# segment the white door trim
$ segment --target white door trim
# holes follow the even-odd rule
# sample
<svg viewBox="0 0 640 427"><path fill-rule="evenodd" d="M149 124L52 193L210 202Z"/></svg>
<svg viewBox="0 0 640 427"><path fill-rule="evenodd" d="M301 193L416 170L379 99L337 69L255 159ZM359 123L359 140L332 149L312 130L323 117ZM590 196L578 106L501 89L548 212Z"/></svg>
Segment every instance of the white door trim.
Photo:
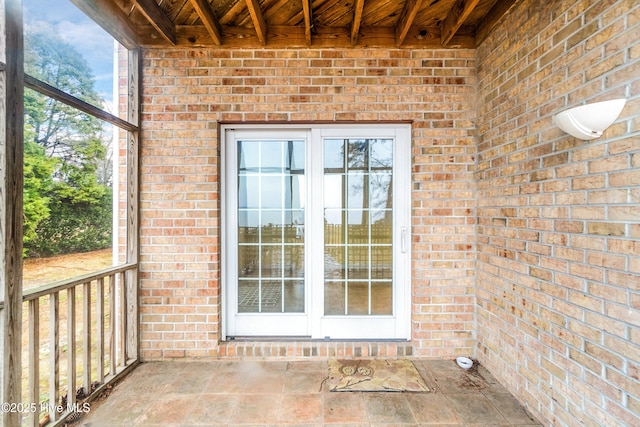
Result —
<svg viewBox="0 0 640 427"><path fill-rule="evenodd" d="M307 336L314 339L410 339L411 333L411 130L410 124L288 125L253 124L249 125L222 125L220 129L221 150L221 285L222 337L243 335L264 336ZM321 258L324 251L323 207L310 209L313 200L322 200L323 152L322 141L324 137L365 138L394 138L393 171L393 314L389 316L324 316L324 263ZM237 314L238 295L231 283L237 280L237 236L228 230L237 230L237 146L232 143L239 135L243 138L272 136L279 138L305 137L307 142L305 173L311 178L305 181L308 202L305 208L305 272L306 288L305 313L279 313L277 321L254 313Z"/></svg>

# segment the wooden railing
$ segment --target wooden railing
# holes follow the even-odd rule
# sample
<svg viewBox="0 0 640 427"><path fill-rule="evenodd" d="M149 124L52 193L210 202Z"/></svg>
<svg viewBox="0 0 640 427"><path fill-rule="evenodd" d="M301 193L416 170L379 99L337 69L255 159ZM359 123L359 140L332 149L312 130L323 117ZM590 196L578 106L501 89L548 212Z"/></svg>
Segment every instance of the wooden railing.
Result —
<svg viewBox="0 0 640 427"><path fill-rule="evenodd" d="M23 425L36 426L54 426L63 424L68 419L90 410L90 401L111 383L131 369L138 361L138 317L137 264L126 264L73 279L63 281L23 291L23 402L29 402L20 410L23 414Z"/></svg>

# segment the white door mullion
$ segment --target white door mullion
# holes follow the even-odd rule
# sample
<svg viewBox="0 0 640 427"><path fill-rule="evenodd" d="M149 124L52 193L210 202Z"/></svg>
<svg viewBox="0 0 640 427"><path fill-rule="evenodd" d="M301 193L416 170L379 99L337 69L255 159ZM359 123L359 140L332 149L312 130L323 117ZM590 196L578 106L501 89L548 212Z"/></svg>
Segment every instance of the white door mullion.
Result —
<svg viewBox="0 0 640 427"><path fill-rule="evenodd" d="M308 241L309 253L308 258L309 282L311 334L312 338L322 338L321 319L324 314L324 238L323 185L323 169L322 160L324 155L320 131L316 128L311 130L311 134L308 155L308 164L309 188L307 203L310 219L308 226L310 233Z"/></svg>

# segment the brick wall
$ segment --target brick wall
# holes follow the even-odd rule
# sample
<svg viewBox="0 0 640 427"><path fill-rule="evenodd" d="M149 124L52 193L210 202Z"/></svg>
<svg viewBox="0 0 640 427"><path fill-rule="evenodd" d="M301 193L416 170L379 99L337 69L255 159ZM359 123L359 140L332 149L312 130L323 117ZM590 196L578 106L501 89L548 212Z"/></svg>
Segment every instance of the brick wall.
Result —
<svg viewBox="0 0 640 427"><path fill-rule="evenodd" d="M387 49L295 50L210 50L146 50L143 63L143 142L141 164L141 334L142 359L247 355L320 356L331 354L377 354L446 357L471 353L475 344L474 328L475 198L475 50L444 50L432 51ZM332 121L343 122L412 120L413 180L413 231L412 348L354 344L346 347L344 343L316 346L293 344L246 346L220 345L220 236L219 137L217 127L219 121Z"/></svg>
<svg viewBox="0 0 640 427"><path fill-rule="evenodd" d="M478 49L478 240L477 283L478 359L547 425L627 426L640 424L640 15L640 3L633 1L524 0ZM567 135L552 125L552 115L562 109L584 103L621 97L629 99L619 119L599 140L581 141Z"/></svg>

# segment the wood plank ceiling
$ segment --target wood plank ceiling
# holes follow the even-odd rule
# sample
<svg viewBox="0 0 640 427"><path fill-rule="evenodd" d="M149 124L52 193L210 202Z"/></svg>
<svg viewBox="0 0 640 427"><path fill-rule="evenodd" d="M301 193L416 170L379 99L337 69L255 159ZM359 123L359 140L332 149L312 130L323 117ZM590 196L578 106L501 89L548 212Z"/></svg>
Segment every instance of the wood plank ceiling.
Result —
<svg viewBox="0 0 640 427"><path fill-rule="evenodd" d="M101 25L126 47L200 47L207 46L224 48L295 47L357 47L474 48L512 7L519 0L70 0Z"/></svg>

